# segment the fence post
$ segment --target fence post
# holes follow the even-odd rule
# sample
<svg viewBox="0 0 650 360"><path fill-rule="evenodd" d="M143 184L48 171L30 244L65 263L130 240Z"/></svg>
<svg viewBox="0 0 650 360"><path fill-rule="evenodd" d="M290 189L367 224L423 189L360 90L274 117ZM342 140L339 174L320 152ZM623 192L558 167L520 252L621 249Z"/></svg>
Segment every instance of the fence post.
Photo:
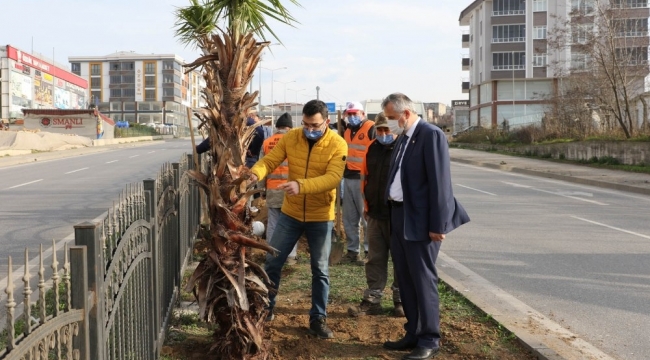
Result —
<svg viewBox="0 0 650 360"><path fill-rule="evenodd" d="M176 215L174 218L174 231L172 236L176 238L174 241L174 252L175 266L174 270L175 282L175 286L180 290L182 261L185 257L185 253L181 250L182 246L181 223L180 215L185 215L181 212L180 203L180 199L182 195L179 190L180 184L180 163L172 163L174 178L174 188L175 192L174 201L174 207L176 211Z"/></svg>
<svg viewBox="0 0 650 360"><path fill-rule="evenodd" d="M104 314L104 273L105 269L103 255L103 247L102 240L100 236L100 228L97 223L84 222L74 226L75 232L75 245L80 246L86 246L87 250L87 291L89 292L86 296L91 296L91 302L88 313L89 329L89 342L90 358L96 360L104 360L104 355L103 351L105 342L103 333L105 323Z"/></svg>
<svg viewBox="0 0 650 360"><path fill-rule="evenodd" d="M87 291L88 281L88 267L86 246L71 246L69 250L70 256L71 298L71 304L73 309L84 309L84 319L79 327L79 333L74 339L74 348L79 350L80 359L91 359L90 354L90 338L89 325L90 311L88 298L90 293Z"/></svg>
<svg viewBox="0 0 650 360"><path fill-rule="evenodd" d="M152 269L150 289L153 316L150 326L152 330L151 343L153 347L152 351L157 358L158 354L158 336L161 325L161 314L160 273L160 255L158 233L157 210L157 204L158 200L156 192L156 181L152 179L143 180L143 185L145 196L146 220L150 223L151 231L149 240L152 252Z"/></svg>

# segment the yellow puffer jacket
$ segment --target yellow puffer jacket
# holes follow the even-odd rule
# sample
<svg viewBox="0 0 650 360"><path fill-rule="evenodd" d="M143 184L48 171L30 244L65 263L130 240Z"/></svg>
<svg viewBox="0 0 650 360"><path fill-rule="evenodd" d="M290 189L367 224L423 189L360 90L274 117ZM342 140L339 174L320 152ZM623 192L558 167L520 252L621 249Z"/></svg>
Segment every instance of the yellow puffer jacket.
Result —
<svg viewBox="0 0 650 360"><path fill-rule="evenodd" d="M345 140L334 131L327 129L322 137L310 149L301 127L289 131L272 150L254 165L251 170L261 181L286 159L288 160L289 176L288 181L297 181L300 187L298 195L289 196L285 193L282 208L283 213L299 221L310 222L330 221L334 219L336 193L335 189L340 184L345 166L348 149Z"/></svg>

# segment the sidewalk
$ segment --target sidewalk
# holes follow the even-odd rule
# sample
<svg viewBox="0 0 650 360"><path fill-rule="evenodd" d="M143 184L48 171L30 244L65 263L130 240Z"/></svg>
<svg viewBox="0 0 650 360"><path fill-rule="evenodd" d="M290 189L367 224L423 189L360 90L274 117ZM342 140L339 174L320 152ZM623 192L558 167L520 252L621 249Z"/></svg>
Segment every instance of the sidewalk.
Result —
<svg viewBox="0 0 650 360"><path fill-rule="evenodd" d="M650 174L637 173L597 168L575 164L571 164L514 156L504 155L490 152L462 149L450 148L450 156L452 161L530 175L555 179L582 184L643 194L650 195Z"/></svg>
<svg viewBox="0 0 650 360"><path fill-rule="evenodd" d="M511 332L540 359L567 360L576 360L589 359L608 360L612 358L567 329L487 281L441 251L437 266L439 270L440 279L452 287L480 309L491 316ZM613 189L641 194L650 195L650 174L645 174L603 169L585 166L527 158L473 150L450 148L451 161L495 169L548 178L604 188Z"/></svg>

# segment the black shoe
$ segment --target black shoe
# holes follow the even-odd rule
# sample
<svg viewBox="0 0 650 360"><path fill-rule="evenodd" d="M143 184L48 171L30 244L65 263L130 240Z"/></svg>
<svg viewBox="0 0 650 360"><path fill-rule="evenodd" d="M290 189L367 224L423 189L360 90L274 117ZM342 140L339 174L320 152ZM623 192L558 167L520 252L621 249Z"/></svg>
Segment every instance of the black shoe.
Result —
<svg viewBox="0 0 650 360"><path fill-rule="evenodd" d="M310 322L309 333L322 339L329 339L333 338L333 333L327 326L325 317L320 317Z"/></svg>
<svg viewBox="0 0 650 360"><path fill-rule="evenodd" d="M394 350L410 350L416 347L417 345L417 340L410 340L405 337L397 341L388 341L384 342L383 347L387 349Z"/></svg>
<svg viewBox="0 0 650 360"><path fill-rule="evenodd" d="M267 315L265 319L265 322L269 322L273 321L275 317L273 312L271 309Z"/></svg>
<svg viewBox="0 0 650 360"><path fill-rule="evenodd" d="M434 349L430 349L421 347L416 347L412 352L402 357L403 360L427 360L432 359L439 353L439 348Z"/></svg>

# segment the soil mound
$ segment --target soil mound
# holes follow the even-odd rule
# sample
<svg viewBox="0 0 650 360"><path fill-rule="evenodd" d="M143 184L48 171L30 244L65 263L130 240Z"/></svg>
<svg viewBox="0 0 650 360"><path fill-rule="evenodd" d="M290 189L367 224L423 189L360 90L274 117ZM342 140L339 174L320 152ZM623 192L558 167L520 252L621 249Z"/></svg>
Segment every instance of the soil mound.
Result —
<svg viewBox="0 0 650 360"><path fill-rule="evenodd" d="M92 140L89 138L75 135L61 134L45 132L17 131L2 131L0 134L0 150L24 150L47 151L53 151L92 146Z"/></svg>

